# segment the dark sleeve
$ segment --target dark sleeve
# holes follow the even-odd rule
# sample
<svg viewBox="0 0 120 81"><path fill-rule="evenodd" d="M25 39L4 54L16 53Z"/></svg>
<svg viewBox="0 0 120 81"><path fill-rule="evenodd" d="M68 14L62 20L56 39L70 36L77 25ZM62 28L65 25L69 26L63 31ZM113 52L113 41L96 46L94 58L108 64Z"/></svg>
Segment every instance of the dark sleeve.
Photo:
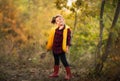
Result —
<svg viewBox="0 0 120 81"><path fill-rule="evenodd" d="M71 46L71 30L69 29L67 29L67 45L70 46Z"/></svg>

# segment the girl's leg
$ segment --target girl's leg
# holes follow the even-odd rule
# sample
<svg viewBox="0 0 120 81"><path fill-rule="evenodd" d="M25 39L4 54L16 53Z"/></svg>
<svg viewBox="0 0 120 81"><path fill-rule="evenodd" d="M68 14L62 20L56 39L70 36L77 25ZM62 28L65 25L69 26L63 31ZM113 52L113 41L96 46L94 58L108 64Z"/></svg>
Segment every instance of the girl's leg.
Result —
<svg viewBox="0 0 120 81"><path fill-rule="evenodd" d="M54 72L48 76L51 77L58 77L59 67L60 62L59 64L59 58L58 54L53 53L54 59Z"/></svg>
<svg viewBox="0 0 120 81"><path fill-rule="evenodd" d="M70 68L68 63L66 59L66 55L67 54L63 53L61 55L60 53L60 58L66 70L66 74L67 73L65 77L66 80L69 80L72 76Z"/></svg>
<svg viewBox="0 0 120 81"><path fill-rule="evenodd" d="M54 65L59 65L60 63L59 59L59 55L54 53L53 52L54 60Z"/></svg>
<svg viewBox="0 0 120 81"><path fill-rule="evenodd" d="M60 54L59 55L61 60L63 65L65 66L63 67L68 67L69 65L66 58L66 54L64 52Z"/></svg>

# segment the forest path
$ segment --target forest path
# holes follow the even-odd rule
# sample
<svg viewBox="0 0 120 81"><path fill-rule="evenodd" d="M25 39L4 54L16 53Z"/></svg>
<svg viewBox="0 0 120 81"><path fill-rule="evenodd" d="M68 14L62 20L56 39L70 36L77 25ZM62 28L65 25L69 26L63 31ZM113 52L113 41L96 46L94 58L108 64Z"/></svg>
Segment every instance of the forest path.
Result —
<svg viewBox="0 0 120 81"><path fill-rule="evenodd" d="M32 66L23 65L20 67L21 66L17 66L9 65L5 64L4 66L2 65L0 69L0 81L66 81L64 78L66 73L63 67L60 68L59 77L55 78L51 78L47 77L50 76L48 75L52 73L53 69L49 68L45 68L45 67L38 65L39 66L34 66L30 67ZM70 80L68 81L103 81L99 79L96 79L84 77L82 76L85 74L77 73L79 72L75 69L72 69L73 78Z"/></svg>

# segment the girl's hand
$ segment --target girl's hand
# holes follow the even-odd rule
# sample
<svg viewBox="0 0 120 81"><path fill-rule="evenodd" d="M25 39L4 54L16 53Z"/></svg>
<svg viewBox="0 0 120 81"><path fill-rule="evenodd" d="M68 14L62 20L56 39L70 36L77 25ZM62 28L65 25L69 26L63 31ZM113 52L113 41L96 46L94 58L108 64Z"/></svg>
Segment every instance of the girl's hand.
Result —
<svg viewBox="0 0 120 81"><path fill-rule="evenodd" d="M69 51L69 46L67 46L66 51L67 54Z"/></svg>

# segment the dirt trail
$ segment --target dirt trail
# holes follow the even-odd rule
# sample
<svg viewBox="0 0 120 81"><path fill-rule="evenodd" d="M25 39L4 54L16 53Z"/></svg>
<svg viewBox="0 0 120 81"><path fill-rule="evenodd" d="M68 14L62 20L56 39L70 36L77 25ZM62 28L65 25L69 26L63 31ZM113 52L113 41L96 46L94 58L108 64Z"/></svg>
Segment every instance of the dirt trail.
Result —
<svg viewBox="0 0 120 81"><path fill-rule="evenodd" d="M12 67L8 65L7 64L7 68L6 66L2 66L2 68L0 68L0 81L66 81L64 78L65 74L66 74L63 68L59 68L61 69L59 75L59 77L55 78L50 78L48 77L49 75L52 71L53 70L49 68L45 68L38 66L32 67L28 67L25 65L21 67L15 66L16 67ZM68 81L101 81L97 79L98 80L86 78L85 77L81 77L81 74L78 73L74 71L73 74L74 77L70 80Z"/></svg>

